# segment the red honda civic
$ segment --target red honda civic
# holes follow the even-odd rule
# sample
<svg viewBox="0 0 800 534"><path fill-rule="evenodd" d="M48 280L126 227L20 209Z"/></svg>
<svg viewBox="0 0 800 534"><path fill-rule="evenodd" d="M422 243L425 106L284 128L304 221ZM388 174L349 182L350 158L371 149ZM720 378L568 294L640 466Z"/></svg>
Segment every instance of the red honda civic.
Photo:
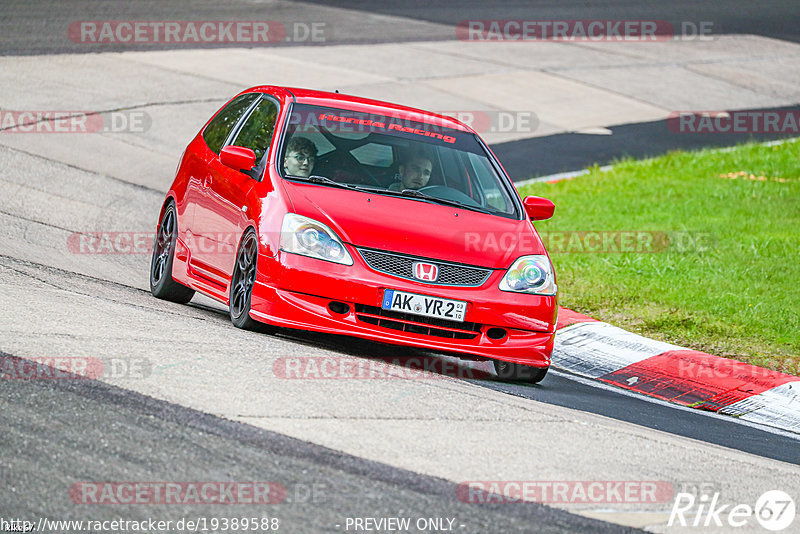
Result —
<svg viewBox="0 0 800 534"><path fill-rule="evenodd" d="M261 85L247 90L227 102L206 124L186 148L160 213L150 272L151 291L156 297L186 304L197 290L228 305L233 325L252 330L267 325L355 336L377 341L493 360L498 376L510 380L541 381L549 368L557 314L557 286L551 261L531 221L551 218L555 205L539 196L521 199L494 154L471 128L451 118L394 104L335 93Z"/></svg>

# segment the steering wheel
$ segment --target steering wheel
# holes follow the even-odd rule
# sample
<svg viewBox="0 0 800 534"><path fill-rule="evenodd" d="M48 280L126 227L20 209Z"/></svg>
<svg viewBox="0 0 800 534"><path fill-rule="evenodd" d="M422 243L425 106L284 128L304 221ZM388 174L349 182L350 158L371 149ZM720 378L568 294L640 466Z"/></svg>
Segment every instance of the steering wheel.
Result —
<svg viewBox="0 0 800 534"><path fill-rule="evenodd" d="M364 174L372 183L374 185L376 185L383 188L383 184L366 168L364 166L360 166L360 169Z"/></svg>

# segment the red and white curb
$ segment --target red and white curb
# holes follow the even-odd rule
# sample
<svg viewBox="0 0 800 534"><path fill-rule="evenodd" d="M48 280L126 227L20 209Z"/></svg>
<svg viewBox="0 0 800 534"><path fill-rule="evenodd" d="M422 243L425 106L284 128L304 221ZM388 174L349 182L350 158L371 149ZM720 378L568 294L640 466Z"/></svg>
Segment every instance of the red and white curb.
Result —
<svg viewBox="0 0 800 534"><path fill-rule="evenodd" d="M745 421L769 426L800 434L800 377L778 372L654 340L632 333L565 308L560 308L554 349L551 364L554 368L609 384L652 397L690 407L735 417Z"/></svg>

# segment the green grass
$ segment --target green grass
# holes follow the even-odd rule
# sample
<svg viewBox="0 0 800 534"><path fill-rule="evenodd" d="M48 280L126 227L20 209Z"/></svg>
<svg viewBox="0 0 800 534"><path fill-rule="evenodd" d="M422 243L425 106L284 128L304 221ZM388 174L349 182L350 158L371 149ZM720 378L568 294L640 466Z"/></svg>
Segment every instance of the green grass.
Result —
<svg viewBox="0 0 800 534"><path fill-rule="evenodd" d="M675 152L650 160L617 162L610 171L591 170L590 174L552 184L538 183L519 188L522 195L542 195L556 202L554 218L535 224L546 239L557 274L561 305L642 334L687 347L794 374L800 374L800 142L789 142L775 146L748 144L726 151ZM627 231L654 232L653 252L581 252L583 244L568 232Z"/></svg>

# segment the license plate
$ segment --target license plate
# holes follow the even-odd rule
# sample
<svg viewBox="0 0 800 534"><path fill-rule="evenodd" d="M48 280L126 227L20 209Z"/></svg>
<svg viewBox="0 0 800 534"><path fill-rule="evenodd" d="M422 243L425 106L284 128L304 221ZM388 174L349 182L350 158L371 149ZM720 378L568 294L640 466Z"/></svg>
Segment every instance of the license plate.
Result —
<svg viewBox="0 0 800 534"><path fill-rule="evenodd" d="M424 316L463 322L466 309L466 302L410 293L389 289L385 289L382 304L383 309L402 312Z"/></svg>

